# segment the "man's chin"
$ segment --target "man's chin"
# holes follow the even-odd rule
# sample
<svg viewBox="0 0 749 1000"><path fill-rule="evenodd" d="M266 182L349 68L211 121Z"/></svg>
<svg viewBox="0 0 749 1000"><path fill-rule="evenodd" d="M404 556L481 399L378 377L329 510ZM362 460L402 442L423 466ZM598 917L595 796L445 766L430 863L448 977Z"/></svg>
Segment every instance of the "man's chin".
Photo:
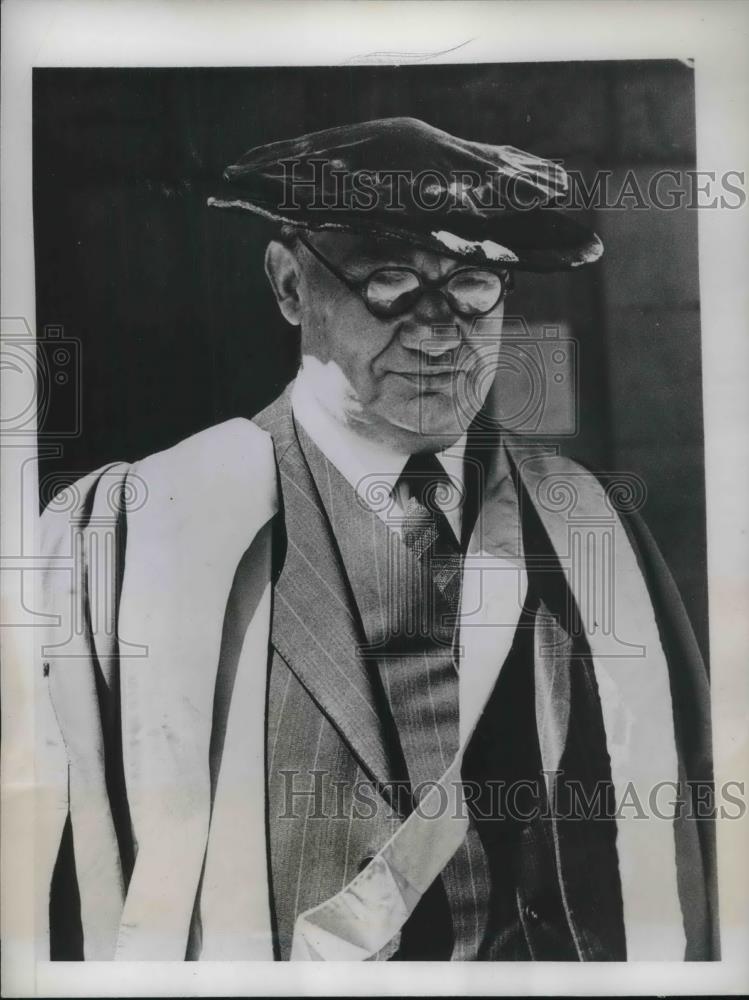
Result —
<svg viewBox="0 0 749 1000"><path fill-rule="evenodd" d="M402 410L385 414L393 439L393 446L400 448L405 446L409 451L428 450L438 450L448 447L456 441L465 433L473 418L471 415L461 419L463 415L457 412L452 400L441 394L434 394L440 398L431 399L428 393L421 396Z"/></svg>

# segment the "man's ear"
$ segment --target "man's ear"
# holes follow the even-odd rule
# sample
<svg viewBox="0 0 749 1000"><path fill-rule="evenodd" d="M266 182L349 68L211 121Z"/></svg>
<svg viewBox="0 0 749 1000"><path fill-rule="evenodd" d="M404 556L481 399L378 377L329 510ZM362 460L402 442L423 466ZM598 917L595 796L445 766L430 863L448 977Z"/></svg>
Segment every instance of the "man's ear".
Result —
<svg viewBox="0 0 749 1000"><path fill-rule="evenodd" d="M265 256L265 271L275 295L282 314L289 323L297 326L301 324L302 310L299 291L300 287L300 265L293 250L277 240L273 240L267 246Z"/></svg>

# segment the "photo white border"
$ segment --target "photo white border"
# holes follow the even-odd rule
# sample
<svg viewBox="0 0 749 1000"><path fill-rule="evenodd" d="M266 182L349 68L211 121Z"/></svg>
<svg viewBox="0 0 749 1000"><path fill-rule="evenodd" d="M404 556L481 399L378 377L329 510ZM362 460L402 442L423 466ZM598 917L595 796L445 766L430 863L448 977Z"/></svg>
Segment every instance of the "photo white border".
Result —
<svg viewBox="0 0 749 1000"><path fill-rule="evenodd" d="M552 61L675 58L695 63L699 170L749 170L749 3L712 0L618 2L546 0L465 2L396 2L215 0L7 0L2 6L1 317L24 317L34 329L34 263L32 222L31 71L33 66L219 66ZM364 965L217 963L35 963L33 952L33 718L31 694L34 658L31 628L4 628L2 638L2 979L4 996L330 995L669 994L739 993L749 991L749 819L717 823L723 959L720 963L663 964L473 963L370 963ZM698 219L707 495L710 628L716 781L748 779L749 512L749 208L703 211ZM3 447L0 485L2 622L22 620L21 525L20 468L29 448ZM6 380L0 404L4 417L15 412L14 383Z"/></svg>

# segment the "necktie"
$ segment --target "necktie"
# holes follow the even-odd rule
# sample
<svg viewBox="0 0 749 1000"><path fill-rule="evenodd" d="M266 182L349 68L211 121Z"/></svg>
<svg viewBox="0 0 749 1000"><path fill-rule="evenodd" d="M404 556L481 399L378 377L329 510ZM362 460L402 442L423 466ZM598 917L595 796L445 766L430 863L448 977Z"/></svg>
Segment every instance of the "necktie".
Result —
<svg viewBox="0 0 749 1000"><path fill-rule="evenodd" d="M402 586L397 596L402 606L400 621L408 621L412 626L404 633L394 632L382 658L388 691L412 783L438 780L448 767L458 747L458 682L454 640L461 581L461 553L446 517L437 504L446 500L445 491L450 485L446 474L433 455L411 457L399 481L404 512L402 527L403 553L413 572L412 586ZM405 581L409 578L404 572L396 578Z"/></svg>
<svg viewBox="0 0 749 1000"><path fill-rule="evenodd" d="M462 552L442 507L459 506L462 500L460 488L449 478L434 454L412 455L404 469L399 481L406 495L403 524L403 541L418 561L422 572L422 623L425 633L443 643L453 643L456 617L459 609L462 571Z"/></svg>

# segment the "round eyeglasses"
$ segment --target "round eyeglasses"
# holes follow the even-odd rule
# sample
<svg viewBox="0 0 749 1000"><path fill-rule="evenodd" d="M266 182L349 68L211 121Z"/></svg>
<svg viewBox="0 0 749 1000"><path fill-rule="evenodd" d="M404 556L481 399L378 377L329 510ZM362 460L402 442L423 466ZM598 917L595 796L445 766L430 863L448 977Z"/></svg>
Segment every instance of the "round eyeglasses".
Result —
<svg viewBox="0 0 749 1000"><path fill-rule="evenodd" d="M393 318L408 312L428 290L437 290L442 294L454 312L463 317L481 316L493 310L514 286L511 272L499 272L484 268L467 267L454 270L443 279L429 280L413 269L401 265L377 269L361 281L354 280L341 271L305 238L300 235L299 240L322 265L351 290L360 295L371 314L378 318Z"/></svg>

